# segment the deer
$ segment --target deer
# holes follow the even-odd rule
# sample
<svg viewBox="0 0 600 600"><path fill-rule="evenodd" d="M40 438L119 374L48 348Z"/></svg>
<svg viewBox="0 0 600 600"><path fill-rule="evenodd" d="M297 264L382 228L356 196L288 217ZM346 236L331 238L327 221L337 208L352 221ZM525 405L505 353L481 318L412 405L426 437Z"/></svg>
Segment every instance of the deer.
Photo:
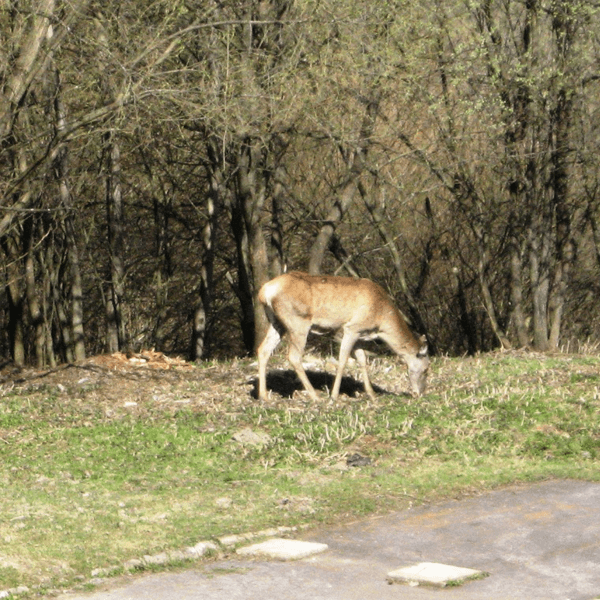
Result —
<svg viewBox="0 0 600 600"><path fill-rule="evenodd" d="M308 394L314 401L318 401L317 393L308 378L302 364L302 359L308 335L311 330L317 333L334 331L341 340L337 371L330 397L333 401L338 398L343 373L349 357L353 353L361 369L365 392L374 400L375 395L369 379L366 355L363 349L355 346L359 341L380 339L406 363L411 390L415 397L425 393L429 363L427 340L425 336L415 337L401 313L394 305L382 287L369 279L335 276L310 275L302 272L293 271L281 275L265 283L259 290L258 300L264 308L269 322L269 328L257 350L258 366L258 398L264 402L267 398L266 375L269 358L283 337L287 337L289 342L288 359Z"/></svg>

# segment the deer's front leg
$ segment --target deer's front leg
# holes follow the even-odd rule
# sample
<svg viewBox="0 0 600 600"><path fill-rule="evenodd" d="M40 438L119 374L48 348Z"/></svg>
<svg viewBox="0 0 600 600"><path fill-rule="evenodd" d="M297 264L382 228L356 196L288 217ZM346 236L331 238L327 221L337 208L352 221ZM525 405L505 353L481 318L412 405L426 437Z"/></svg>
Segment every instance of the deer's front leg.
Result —
<svg viewBox="0 0 600 600"><path fill-rule="evenodd" d="M363 382L365 390L371 399L375 400L375 394L370 382L367 367L367 361L365 351L361 348L357 348L354 350L354 354L362 370Z"/></svg>
<svg viewBox="0 0 600 600"><path fill-rule="evenodd" d="M334 384L331 394L331 398L334 400L338 397L341 384L341 381L346 364L354 345L358 339L358 335L348 330L344 332L340 346L340 350L338 362L338 367Z"/></svg>

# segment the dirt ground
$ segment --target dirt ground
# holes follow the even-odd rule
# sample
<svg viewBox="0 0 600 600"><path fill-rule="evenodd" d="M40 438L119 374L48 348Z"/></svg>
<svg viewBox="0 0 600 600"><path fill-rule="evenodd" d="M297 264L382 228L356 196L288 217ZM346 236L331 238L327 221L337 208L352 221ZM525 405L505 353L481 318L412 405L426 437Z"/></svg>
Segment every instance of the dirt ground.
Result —
<svg viewBox="0 0 600 600"><path fill-rule="evenodd" d="M197 366L180 358L172 358L156 351L145 351L140 353L128 355L121 353L94 356L78 363L61 365L50 369L21 368L7 361L0 366L0 383L5 394L12 391L27 395L40 393L95 401L96 407L103 406L108 413L123 407L142 410L150 407L165 409L197 404L210 405L225 394L232 397L252 399L254 370L248 360L244 365L233 363L236 375L232 378L232 363L227 364L209 363Z"/></svg>
<svg viewBox="0 0 600 600"><path fill-rule="evenodd" d="M149 350L134 354L118 353L94 356L80 362L40 370L28 367L22 368L9 361L0 362L0 384L3 394L18 393L25 395L42 394L63 397L66 402L81 401L92 402L96 409L103 407L108 417L126 407L128 413L155 410L170 412L187 406L209 412L217 410L225 405L232 409L256 400L257 365L253 359L245 359L223 362L218 361L194 364L180 358L167 356L160 352ZM284 403L287 408L305 408L309 400L295 374L284 360L278 361L274 359L269 366L267 385L272 392L266 404L276 406ZM314 359L314 364L307 364L307 371L314 386L327 398L327 390L331 388L335 366L326 360ZM365 397L358 373L349 367L343 380L341 391L350 398ZM386 386L385 372L372 365L371 372L378 371L374 378L377 383ZM374 384L375 390L386 391Z"/></svg>

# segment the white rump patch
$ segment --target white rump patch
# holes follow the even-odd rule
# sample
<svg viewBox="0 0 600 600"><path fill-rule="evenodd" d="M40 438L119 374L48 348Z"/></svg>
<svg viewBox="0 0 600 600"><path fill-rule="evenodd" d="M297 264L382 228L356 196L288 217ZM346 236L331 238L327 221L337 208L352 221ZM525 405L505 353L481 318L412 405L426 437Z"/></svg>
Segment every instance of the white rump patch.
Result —
<svg viewBox="0 0 600 600"><path fill-rule="evenodd" d="M268 307L272 309L272 301L275 296L279 293L280 289L280 282L275 280L268 282L264 285L263 289L263 293L265 301Z"/></svg>

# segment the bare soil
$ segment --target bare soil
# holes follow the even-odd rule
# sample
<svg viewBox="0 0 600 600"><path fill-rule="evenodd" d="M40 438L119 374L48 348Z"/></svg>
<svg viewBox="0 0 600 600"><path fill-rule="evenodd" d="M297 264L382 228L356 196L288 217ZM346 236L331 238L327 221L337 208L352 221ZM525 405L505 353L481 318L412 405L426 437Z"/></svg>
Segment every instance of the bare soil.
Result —
<svg viewBox="0 0 600 600"><path fill-rule="evenodd" d="M0 382L4 388L5 393L10 390L26 394L41 392L61 395L71 400L76 398L94 401L96 408L103 407L107 414L125 407L130 410L135 408L141 412L148 408L167 410L185 405L212 405L223 395L250 398L252 393L251 369L247 368L248 377L234 364L236 375L232 377L232 364L214 363L198 366L179 358L172 358L155 351L146 351L136 354L118 353L94 356L78 363L61 365L50 369L19 368L9 361L2 365L0 371Z"/></svg>
<svg viewBox="0 0 600 600"><path fill-rule="evenodd" d="M181 358L167 356L160 352L150 350L135 354L118 353L94 356L80 362L47 369L22 368L9 361L0 364L0 381L4 394L12 391L27 394L43 393L61 395L70 401L74 399L93 401L96 408L103 407L108 416L125 406L131 415L132 409L142 412L148 409L160 410L181 409L183 405L210 411L228 405L256 402L257 363L249 358L225 362L190 363ZM270 393L266 405L278 406L283 402L288 409L305 407L309 400L295 374L284 362L275 358L270 362L267 383ZM324 400L333 383L335 367L320 359L314 359L313 368L308 367L307 372L315 388L321 391ZM358 375L350 364L340 390L349 399L366 398ZM370 369L378 383L395 387L391 382L399 376L396 368L386 377L388 369L380 369L375 360ZM374 387L377 392L392 391L382 389L375 382Z"/></svg>

